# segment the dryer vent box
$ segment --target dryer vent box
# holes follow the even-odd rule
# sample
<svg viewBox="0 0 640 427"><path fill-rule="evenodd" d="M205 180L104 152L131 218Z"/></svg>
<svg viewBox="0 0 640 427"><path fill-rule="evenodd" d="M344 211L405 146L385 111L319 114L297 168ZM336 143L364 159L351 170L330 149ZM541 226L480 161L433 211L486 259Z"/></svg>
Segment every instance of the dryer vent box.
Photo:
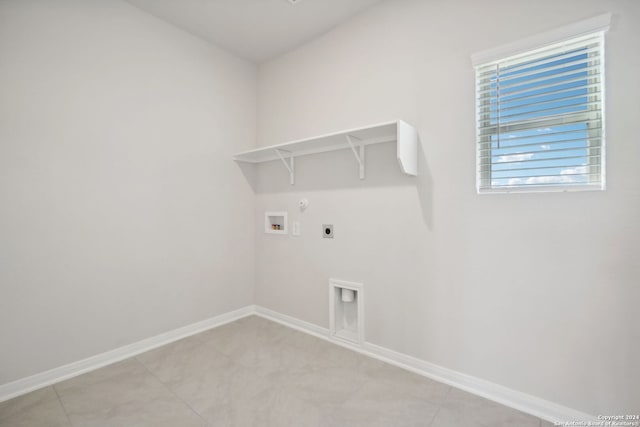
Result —
<svg viewBox="0 0 640 427"><path fill-rule="evenodd" d="M364 341L364 303L363 286L361 283L357 283L334 279L330 279L329 286L330 318L330 330L332 339L348 342L354 344L361 345Z"/></svg>

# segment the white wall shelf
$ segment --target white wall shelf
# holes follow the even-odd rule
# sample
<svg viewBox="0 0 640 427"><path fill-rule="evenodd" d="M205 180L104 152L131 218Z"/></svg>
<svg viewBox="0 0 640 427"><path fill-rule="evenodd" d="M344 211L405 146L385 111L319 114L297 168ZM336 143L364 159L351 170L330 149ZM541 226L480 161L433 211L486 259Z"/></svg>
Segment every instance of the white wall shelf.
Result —
<svg viewBox="0 0 640 427"><path fill-rule="evenodd" d="M233 159L238 162L259 163L277 160L281 160L290 174L290 184L295 184L295 157L337 150L349 149L353 152L359 169L360 179L364 179L365 173L365 146L373 144L397 141L397 158L401 171L406 174L416 176L417 170L418 134L414 127L401 120L343 131L242 152L235 155Z"/></svg>

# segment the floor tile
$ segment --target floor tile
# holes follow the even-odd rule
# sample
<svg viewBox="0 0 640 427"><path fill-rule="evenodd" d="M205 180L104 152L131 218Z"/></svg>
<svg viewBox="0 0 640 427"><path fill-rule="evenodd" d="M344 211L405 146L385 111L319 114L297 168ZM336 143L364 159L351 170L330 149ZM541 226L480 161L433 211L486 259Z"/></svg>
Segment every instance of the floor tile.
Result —
<svg viewBox="0 0 640 427"><path fill-rule="evenodd" d="M52 386L41 389L13 399L0 403L0 427L8 427L66 427L70 425L67 417Z"/></svg>
<svg viewBox="0 0 640 427"><path fill-rule="evenodd" d="M242 353L251 346L261 345L281 342L287 335L292 334L293 330L276 323L257 316L250 316L228 324L204 332L197 335L198 338L214 344L217 350L229 356L234 357Z"/></svg>
<svg viewBox="0 0 640 427"><path fill-rule="evenodd" d="M433 421L432 427L539 427L540 419L516 410L455 388L452 388Z"/></svg>
<svg viewBox="0 0 640 427"><path fill-rule="evenodd" d="M256 316L250 316L222 327L202 333L198 337L207 343L212 345L215 350L227 356L237 363L262 375L268 375L279 372L294 372L306 364L313 354L293 345L296 341L288 338L294 334L294 330Z"/></svg>
<svg viewBox="0 0 640 427"><path fill-rule="evenodd" d="M192 337L203 341L212 343L219 349L223 349L237 341L237 334L241 331L247 329L247 327L238 321L234 321L202 332L195 335Z"/></svg>
<svg viewBox="0 0 640 427"><path fill-rule="evenodd" d="M172 396L167 396L143 402L132 401L121 405L103 410L69 414L73 427L173 427L177 426L184 427L206 427L205 421L190 409L181 401Z"/></svg>
<svg viewBox="0 0 640 427"><path fill-rule="evenodd" d="M252 426L267 427L325 427L330 426L330 419L331 411L314 402L306 400L295 394L281 390L277 392L273 393L268 405L263 412L259 414L258 419L253 420Z"/></svg>
<svg viewBox="0 0 640 427"><path fill-rule="evenodd" d="M0 426L56 427L150 426L267 427L429 427L548 427L552 424L493 402L387 364L319 338L291 329L257 316L250 316L175 342L126 360L0 404Z"/></svg>
<svg viewBox="0 0 640 427"><path fill-rule="evenodd" d="M63 382L55 386L64 408L73 426L91 427L96 426L162 426L166 425L203 426L205 422L183 402L175 396L137 360L129 359Z"/></svg>
<svg viewBox="0 0 640 427"><path fill-rule="evenodd" d="M319 351L314 354L314 358L310 362L312 366L320 368L333 367L339 367L357 370L363 373L367 374L371 373L376 374L379 370L388 365L380 361L361 354L357 352L347 349L336 344L328 343L329 345L324 347Z"/></svg>
<svg viewBox="0 0 640 427"><path fill-rule="evenodd" d="M325 340L303 332L295 330L292 330L291 332L283 337L281 341L282 343L298 349L303 350L316 355L324 352L337 346Z"/></svg>
<svg viewBox="0 0 640 427"><path fill-rule="evenodd" d="M181 383L173 386L177 394L181 397L212 426L253 426L265 419L267 414L273 406L281 392L281 388L274 386L273 382L267 378L238 365L234 365L229 371L203 375L200 380Z"/></svg>
<svg viewBox="0 0 640 427"><path fill-rule="evenodd" d="M447 385L391 365L383 363L381 367L370 373L372 380L376 382L381 388L392 389L397 392L412 396L419 399L423 399L437 405L443 404L446 400L451 387Z"/></svg>
<svg viewBox="0 0 640 427"><path fill-rule="evenodd" d="M368 376L363 372L346 367L334 366L329 366L325 367L309 367L295 374L291 374L284 377L279 378L281 386L289 393L296 395L305 401L318 406L324 410L332 410L346 401L361 387L369 380Z"/></svg>
<svg viewBox="0 0 640 427"><path fill-rule="evenodd" d="M185 341L171 344L138 356L138 359L174 393L200 413L219 399L230 381L236 377L240 378L248 370L228 357L217 352L209 342Z"/></svg>
<svg viewBox="0 0 640 427"><path fill-rule="evenodd" d="M0 419L6 418L29 409L45 401L58 399L53 387L45 387L43 388L15 398L0 403Z"/></svg>
<svg viewBox="0 0 640 427"><path fill-rule="evenodd" d="M68 414L96 411L137 400L153 400L154 398L166 396L167 390L160 382L147 371L143 365L133 359L129 359L68 380L54 386Z"/></svg>
<svg viewBox="0 0 640 427"><path fill-rule="evenodd" d="M438 405L426 399L417 389L402 386L394 387L389 383L378 381L369 381L358 390L343 404L339 406L332 415L330 425L336 427L341 426L384 427L388 426L401 427L427 427L431 425L432 420L438 409Z"/></svg>
<svg viewBox="0 0 640 427"><path fill-rule="evenodd" d="M139 355L135 357L155 376L164 383L170 385L191 379L197 378L207 373L214 373L220 370L226 370L231 363L231 359L216 350L214 344L200 340L195 337L191 337L161 347Z"/></svg>
<svg viewBox="0 0 640 427"><path fill-rule="evenodd" d="M244 351L237 352L231 356L236 362L247 368L261 375L267 376L271 375L274 379L276 374L291 375L300 372L303 368L307 366L313 355L303 350L292 347L285 344L268 342L270 343L254 343L245 345Z"/></svg>

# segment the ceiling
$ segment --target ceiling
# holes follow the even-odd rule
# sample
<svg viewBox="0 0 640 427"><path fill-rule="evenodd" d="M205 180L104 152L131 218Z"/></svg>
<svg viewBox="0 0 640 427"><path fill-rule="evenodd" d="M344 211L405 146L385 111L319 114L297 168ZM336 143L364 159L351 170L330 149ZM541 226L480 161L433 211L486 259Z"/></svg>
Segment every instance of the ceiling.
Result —
<svg viewBox="0 0 640 427"><path fill-rule="evenodd" d="M294 5L288 0L126 0L131 4L185 30L253 62L261 62L282 54L324 33L381 0L297 0Z"/></svg>

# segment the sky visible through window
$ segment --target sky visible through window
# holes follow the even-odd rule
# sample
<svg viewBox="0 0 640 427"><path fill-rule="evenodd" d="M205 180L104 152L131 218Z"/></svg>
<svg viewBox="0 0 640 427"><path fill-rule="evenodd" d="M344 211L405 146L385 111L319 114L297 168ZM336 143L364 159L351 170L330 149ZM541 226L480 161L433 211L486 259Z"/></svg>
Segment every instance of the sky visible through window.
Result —
<svg viewBox="0 0 640 427"><path fill-rule="evenodd" d="M491 187L579 184L589 183L589 155L594 156L594 152L589 153L589 144L586 114L589 110L589 98L590 92L588 51L586 47L495 70L490 76L490 95L489 120L495 131L491 135Z"/></svg>

